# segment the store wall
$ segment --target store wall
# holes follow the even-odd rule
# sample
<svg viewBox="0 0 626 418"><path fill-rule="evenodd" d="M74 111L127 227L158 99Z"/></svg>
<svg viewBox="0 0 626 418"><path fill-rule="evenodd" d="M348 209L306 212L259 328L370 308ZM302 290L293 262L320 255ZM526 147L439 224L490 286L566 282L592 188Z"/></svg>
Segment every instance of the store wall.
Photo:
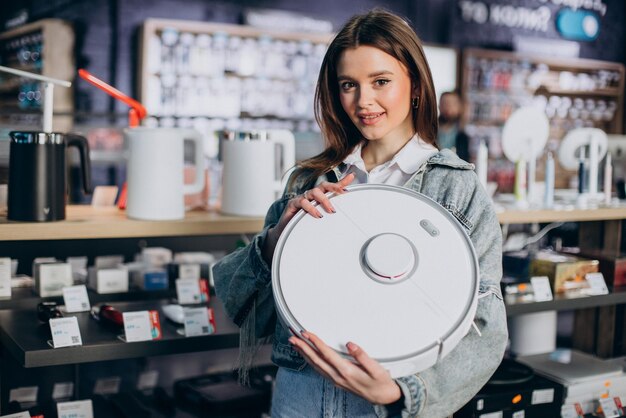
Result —
<svg viewBox="0 0 626 418"><path fill-rule="evenodd" d="M349 16L376 6L382 6L410 18L423 41L457 46L496 47L502 49L512 49L514 36L522 36L549 39L562 39L555 27L555 20L559 11L568 5L582 3L574 0L355 0L346 1L326 0L309 1L301 0L244 0L236 1L178 0L23 0L4 5L0 11L0 22L4 22L25 10L30 21L48 17L62 18L73 22L77 33L76 57L78 66L86 68L123 91L133 93L137 54L137 33L142 21L150 17L240 23L242 12L248 7L287 10L330 21L337 29ZM626 62L626 30L623 24L626 20L626 3L622 0L596 0L588 3L600 5L603 10L590 10L599 16L600 30L598 38L590 42L580 42L580 57ZM100 114L114 112L120 115L120 122L125 119L125 107L80 81L76 85L77 111ZM520 14L536 11L543 7L550 12L549 20L545 9L546 30L537 30L541 22L530 23L527 16L525 25ZM500 15L494 13L493 6L500 6Z"/></svg>

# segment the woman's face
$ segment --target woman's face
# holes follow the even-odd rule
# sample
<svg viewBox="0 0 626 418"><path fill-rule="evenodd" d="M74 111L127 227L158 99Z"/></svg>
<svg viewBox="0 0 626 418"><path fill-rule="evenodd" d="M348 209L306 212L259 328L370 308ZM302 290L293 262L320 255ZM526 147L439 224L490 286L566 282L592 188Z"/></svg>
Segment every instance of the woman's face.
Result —
<svg viewBox="0 0 626 418"><path fill-rule="evenodd" d="M369 140L378 140L391 143L396 141L405 142L414 135L411 104L412 94L412 85L407 68L399 61L390 55L377 48L370 46L361 46L343 51L338 62L337 73L340 101L344 110L363 136Z"/></svg>

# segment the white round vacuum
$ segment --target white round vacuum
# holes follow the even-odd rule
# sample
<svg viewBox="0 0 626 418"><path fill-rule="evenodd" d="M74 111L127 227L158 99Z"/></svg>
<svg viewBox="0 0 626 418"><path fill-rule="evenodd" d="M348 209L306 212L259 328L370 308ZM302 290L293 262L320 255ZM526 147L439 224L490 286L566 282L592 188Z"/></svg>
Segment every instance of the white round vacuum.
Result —
<svg viewBox="0 0 626 418"><path fill-rule="evenodd" d="M463 228L449 212L430 198L406 188L396 186L363 184L348 187L345 194L329 196L337 214L327 214L319 207L325 217L318 219L301 210L288 224L277 243L272 266L272 286L278 314L281 321L298 335L305 330L313 332L340 354L349 359L346 342L353 341L391 372L392 377L404 376L425 370L449 353L468 332L476 312L479 277L478 261L471 241Z"/></svg>

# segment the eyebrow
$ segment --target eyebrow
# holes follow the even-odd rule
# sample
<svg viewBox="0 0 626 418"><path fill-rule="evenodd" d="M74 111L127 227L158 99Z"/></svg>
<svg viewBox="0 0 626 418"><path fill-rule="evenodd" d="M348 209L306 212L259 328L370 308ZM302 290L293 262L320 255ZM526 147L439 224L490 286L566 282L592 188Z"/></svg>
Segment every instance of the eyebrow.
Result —
<svg viewBox="0 0 626 418"><path fill-rule="evenodd" d="M379 71L372 73L368 74L368 78L374 78L383 75L391 75L395 74L391 71L387 70L381 70L383 71ZM348 80L352 79L351 77L344 75L338 75L337 79L340 80Z"/></svg>

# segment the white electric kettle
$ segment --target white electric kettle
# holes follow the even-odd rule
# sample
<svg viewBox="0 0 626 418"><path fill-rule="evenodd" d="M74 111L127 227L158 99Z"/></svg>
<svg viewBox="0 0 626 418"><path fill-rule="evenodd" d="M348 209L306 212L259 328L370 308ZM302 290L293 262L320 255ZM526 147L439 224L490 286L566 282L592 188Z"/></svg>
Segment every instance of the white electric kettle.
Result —
<svg viewBox="0 0 626 418"><path fill-rule="evenodd" d="M176 220L185 218L184 195L198 193L204 188L204 171L203 138L200 133L193 129L136 127L124 130L125 139L128 149L128 159L127 178L128 190L126 211L129 218L144 220ZM184 141L191 141L195 144L194 149L195 182L191 184L184 184Z"/></svg>
<svg viewBox="0 0 626 418"><path fill-rule="evenodd" d="M277 199L284 188L286 180L284 173L295 165L295 141L293 133L288 130L277 130L241 132L226 132L220 133L221 154L223 165L221 213L230 215L247 216L264 216L272 203ZM278 152L278 146L283 151Z"/></svg>

